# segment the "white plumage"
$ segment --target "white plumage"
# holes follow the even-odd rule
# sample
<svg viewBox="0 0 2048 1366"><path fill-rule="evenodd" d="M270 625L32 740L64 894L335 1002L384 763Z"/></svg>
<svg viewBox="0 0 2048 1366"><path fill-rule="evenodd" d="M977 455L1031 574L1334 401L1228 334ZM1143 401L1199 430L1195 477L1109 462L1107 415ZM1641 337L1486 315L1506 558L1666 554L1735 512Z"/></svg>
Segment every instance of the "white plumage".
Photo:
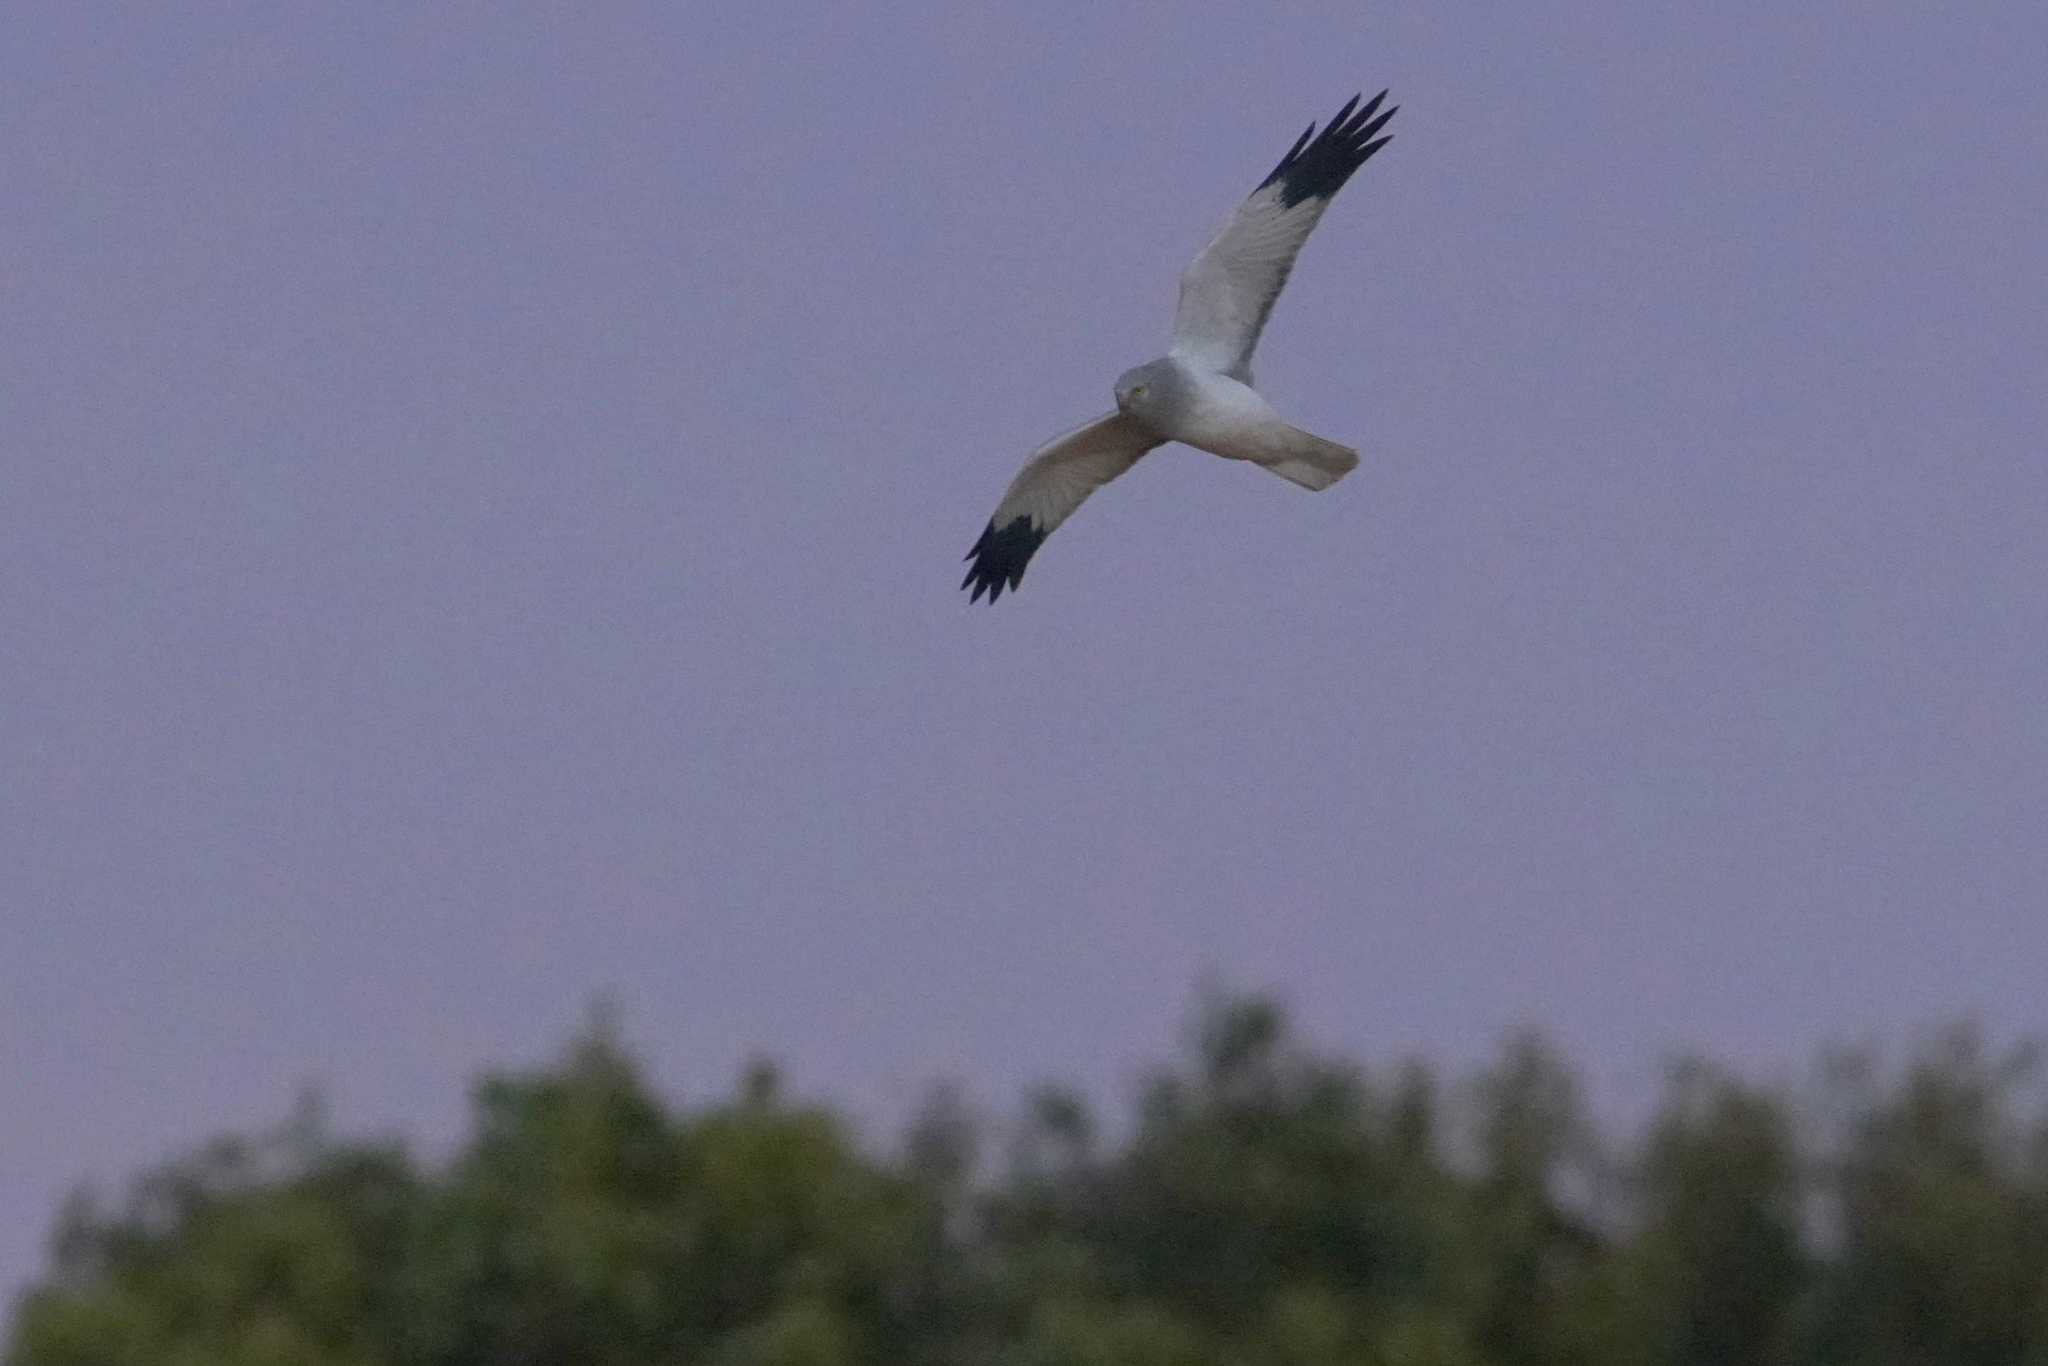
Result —
<svg viewBox="0 0 2048 1366"><path fill-rule="evenodd" d="M1166 355L1124 373L1114 386L1118 410L1078 427L1035 451L1005 493L987 527L967 556L972 562L962 586L992 602L1018 585L1031 556L1094 490L1125 472L1152 447L1175 440L1227 458L1251 461L1303 487L1321 491L1356 467L1357 452L1287 424L1252 386L1250 362L1263 326L1304 242L1339 189L1391 136L1376 136L1396 110L1379 111L1385 91L1361 108L1354 96L1317 137L1314 123L1183 273L1170 347Z"/></svg>

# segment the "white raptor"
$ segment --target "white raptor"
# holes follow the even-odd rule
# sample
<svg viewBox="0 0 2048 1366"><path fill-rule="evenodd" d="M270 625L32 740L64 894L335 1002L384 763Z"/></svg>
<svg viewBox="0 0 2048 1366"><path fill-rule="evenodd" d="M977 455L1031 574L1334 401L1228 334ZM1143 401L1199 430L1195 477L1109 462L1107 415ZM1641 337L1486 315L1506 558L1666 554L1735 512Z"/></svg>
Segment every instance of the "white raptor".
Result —
<svg viewBox="0 0 2048 1366"><path fill-rule="evenodd" d="M1379 111L1385 91L1360 108L1354 95L1317 137L1314 123L1183 273L1169 352L1126 372L1115 383L1117 409L1049 442L1034 453L1005 493L987 527L966 557L972 561L962 587L995 603L1007 587L1015 590L1033 553L1094 490L1125 472L1153 447L1176 440L1226 458L1250 461L1310 490L1325 490L1357 466L1357 452L1287 424L1254 388L1250 360L1265 321L1286 282L1298 252L1337 191L1391 136L1376 136L1396 110Z"/></svg>

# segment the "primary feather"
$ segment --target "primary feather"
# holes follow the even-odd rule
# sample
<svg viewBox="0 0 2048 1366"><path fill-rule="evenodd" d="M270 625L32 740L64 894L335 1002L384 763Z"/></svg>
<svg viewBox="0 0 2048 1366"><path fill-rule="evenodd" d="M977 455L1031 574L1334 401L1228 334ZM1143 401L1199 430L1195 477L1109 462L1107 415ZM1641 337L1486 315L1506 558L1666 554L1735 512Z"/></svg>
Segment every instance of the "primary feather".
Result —
<svg viewBox="0 0 2048 1366"><path fill-rule="evenodd" d="M1006 589L1016 589L1028 563L1044 540L1096 489L1124 472L1162 440L1121 412L1107 414L1057 438L1036 450L1006 491L986 529L966 557L973 562L961 587L973 589L970 601L978 600L986 591L992 604Z"/></svg>
<svg viewBox="0 0 2048 1366"><path fill-rule="evenodd" d="M1316 137L1313 124L1183 273L1172 338L1172 352L1209 368L1249 382L1249 363L1264 325L1291 272L1298 253L1332 199L1354 173L1392 137L1375 137L1397 109L1377 113L1388 92L1384 91L1360 109L1354 96Z"/></svg>

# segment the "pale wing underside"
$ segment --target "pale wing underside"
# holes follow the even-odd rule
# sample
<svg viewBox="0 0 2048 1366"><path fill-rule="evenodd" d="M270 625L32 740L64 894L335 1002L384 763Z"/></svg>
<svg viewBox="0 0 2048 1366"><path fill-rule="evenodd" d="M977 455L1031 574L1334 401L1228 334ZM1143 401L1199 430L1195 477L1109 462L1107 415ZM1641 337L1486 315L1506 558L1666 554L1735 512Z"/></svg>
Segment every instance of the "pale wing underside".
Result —
<svg viewBox="0 0 2048 1366"><path fill-rule="evenodd" d="M1162 441L1133 420L1113 412L1062 435L1036 450L1006 491L987 527L966 558L972 561L962 587L973 586L972 601L987 593L992 604L1007 588L1016 589L1027 564L1044 540L1098 488L1131 468L1139 458Z"/></svg>
<svg viewBox="0 0 2048 1366"><path fill-rule="evenodd" d="M1298 253L1331 200L1353 173L1391 137L1374 137L1396 110L1378 113L1385 91L1360 109L1354 96L1317 137L1313 124L1183 273L1171 345L1172 353L1196 365L1249 381L1249 363L1264 324L1287 279Z"/></svg>

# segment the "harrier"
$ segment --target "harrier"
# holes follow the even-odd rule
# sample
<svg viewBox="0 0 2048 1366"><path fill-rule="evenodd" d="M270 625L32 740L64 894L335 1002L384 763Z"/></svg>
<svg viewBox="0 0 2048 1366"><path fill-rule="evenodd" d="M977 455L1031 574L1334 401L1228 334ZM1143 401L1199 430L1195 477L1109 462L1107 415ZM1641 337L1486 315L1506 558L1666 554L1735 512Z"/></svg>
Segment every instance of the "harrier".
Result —
<svg viewBox="0 0 2048 1366"><path fill-rule="evenodd" d="M1313 123L1184 272L1168 353L1122 374L1113 388L1117 408L1037 449L1004 494L990 522L966 557L972 562L962 586L994 603L1007 588L1017 589L1029 560L1048 537L1094 490L1130 469L1148 450L1174 440L1229 459L1250 461L1312 491L1328 488L1357 466L1357 452L1287 424L1254 388L1250 362L1259 335L1301 248L1336 192L1391 136L1376 136L1396 110L1379 111L1387 91L1360 107L1355 95L1317 136Z"/></svg>

